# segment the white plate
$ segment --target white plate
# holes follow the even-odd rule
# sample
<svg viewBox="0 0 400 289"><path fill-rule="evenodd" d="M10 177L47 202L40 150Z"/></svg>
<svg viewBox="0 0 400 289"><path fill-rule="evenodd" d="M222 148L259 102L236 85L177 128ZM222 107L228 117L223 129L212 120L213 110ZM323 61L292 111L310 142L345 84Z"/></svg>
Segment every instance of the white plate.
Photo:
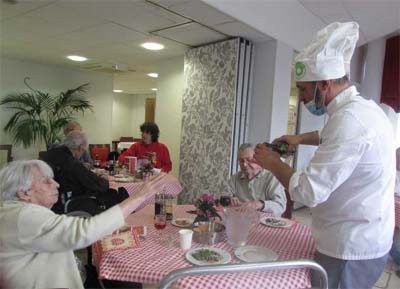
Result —
<svg viewBox="0 0 400 289"><path fill-rule="evenodd" d="M114 178L114 181L117 182L134 182L134 178L130 177L125 177L123 178L119 177L121 178Z"/></svg>
<svg viewBox="0 0 400 289"><path fill-rule="evenodd" d="M234 252L235 256L241 260L245 262L255 262L274 261L278 259L278 254L275 252L267 248L258 246L252 246L248 245L250 246L246 246L238 247Z"/></svg>
<svg viewBox="0 0 400 289"><path fill-rule="evenodd" d="M181 227L183 228L190 227L192 224L193 223L193 219L185 218L176 218L171 221L171 224L177 227Z"/></svg>
<svg viewBox="0 0 400 289"><path fill-rule="evenodd" d="M188 261L195 265L204 266L209 265L226 264L230 262L231 260L231 256L228 252L218 248L204 247L200 248L196 248L191 250L187 252L185 256ZM200 250L208 250L214 252L219 255L219 260L217 261L206 261L198 260L192 256L192 255Z"/></svg>
<svg viewBox="0 0 400 289"><path fill-rule="evenodd" d="M130 177L128 175L120 174L116 174L115 173L114 178L123 178Z"/></svg>
<svg viewBox="0 0 400 289"><path fill-rule="evenodd" d="M293 225L293 221L290 220L285 218L275 217L265 217L260 219L260 223L267 226L271 227L280 228L287 228Z"/></svg>
<svg viewBox="0 0 400 289"><path fill-rule="evenodd" d="M161 169L157 168L153 168L153 174L156 175L161 172Z"/></svg>

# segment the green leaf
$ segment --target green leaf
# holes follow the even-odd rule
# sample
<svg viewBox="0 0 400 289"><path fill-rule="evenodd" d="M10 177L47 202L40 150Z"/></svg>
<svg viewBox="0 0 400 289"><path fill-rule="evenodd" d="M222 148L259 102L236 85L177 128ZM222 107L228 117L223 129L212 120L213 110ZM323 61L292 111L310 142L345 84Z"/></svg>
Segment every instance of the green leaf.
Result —
<svg viewBox="0 0 400 289"><path fill-rule="evenodd" d="M5 96L1 99L0 104L15 112L3 128L6 133L10 134L15 144L23 144L26 148L38 141L44 141L47 147L51 144L61 139L62 135L62 131L65 124L74 119L73 115L76 113L83 113L87 110L93 110L92 106L85 96L89 86L88 82L73 89L69 89L65 92L61 92L56 97L48 93L33 89L27 82L30 78L25 78L24 82L31 92L16 93L12 93Z"/></svg>

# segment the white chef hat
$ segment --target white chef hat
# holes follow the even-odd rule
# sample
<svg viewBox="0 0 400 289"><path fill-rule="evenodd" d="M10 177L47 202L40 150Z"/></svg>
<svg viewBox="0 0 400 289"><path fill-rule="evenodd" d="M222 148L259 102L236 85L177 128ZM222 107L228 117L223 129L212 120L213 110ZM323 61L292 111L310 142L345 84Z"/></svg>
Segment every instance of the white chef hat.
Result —
<svg viewBox="0 0 400 289"><path fill-rule="evenodd" d="M295 77L297 81L314 81L334 79L340 78L350 73L350 63L359 35L359 25L355 22L342 23L336 22L327 26L318 32L317 35L311 42L295 59Z"/></svg>

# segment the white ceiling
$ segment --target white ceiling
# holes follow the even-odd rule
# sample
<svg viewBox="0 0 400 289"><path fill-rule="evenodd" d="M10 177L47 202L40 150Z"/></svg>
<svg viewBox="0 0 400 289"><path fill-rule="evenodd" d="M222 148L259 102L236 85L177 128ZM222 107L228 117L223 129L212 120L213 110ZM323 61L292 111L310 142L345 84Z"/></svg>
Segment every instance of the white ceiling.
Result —
<svg viewBox="0 0 400 289"><path fill-rule="evenodd" d="M159 61L175 56L181 56L186 49L235 36L241 36L254 42L262 42L275 38L299 50L314 36L316 31L333 21L357 21L360 25L360 45L400 30L400 0L206 0L31 0L3 0L0 4L0 41L0 47L2 56L48 64L54 64L110 73L114 73L114 89L122 89L128 93L152 93L151 88L156 86L156 80L147 76L148 72L157 72ZM148 51L139 46L146 41L156 41L165 45L165 49L157 52ZM71 54L76 54L88 57L89 61L82 63L71 62L64 57Z"/></svg>
<svg viewBox="0 0 400 289"><path fill-rule="evenodd" d="M272 37L281 41L298 50L300 50L315 36L316 32L332 22L339 21L339 22L354 21L358 22L360 26L360 37L358 46L393 33L399 33L400 27L400 0L250 0L246 1L242 0L201 0L207 3L229 15Z"/></svg>
<svg viewBox="0 0 400 289"><path fill-rule="evenodd" d="M114 74L114 89L121 89L128 93L152 93L151 88L156 87L156 79L146 76L150 72L157 72L159 60L182 55L186 49L236 36L242 36L257 42L269 40L270 38L250 27L241 23L198 0L185 1L167 0L88 0L28 1L20 0L4 1L0 2L1 43L0 47L2 56L50 64L75 67ZM166 48L156 52L143 49L139 45L147 41L155 41L163 44ZM80 63L68 61L65 56L72 54L84 56L90 60Z"/></svg>

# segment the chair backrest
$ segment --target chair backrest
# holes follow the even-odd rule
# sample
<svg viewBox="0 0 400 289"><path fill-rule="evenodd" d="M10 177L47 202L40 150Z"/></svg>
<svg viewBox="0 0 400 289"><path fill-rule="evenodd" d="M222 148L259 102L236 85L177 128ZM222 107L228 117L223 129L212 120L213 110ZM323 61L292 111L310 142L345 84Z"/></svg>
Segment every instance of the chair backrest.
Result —
<svg viewBox="0 0 400 289"><path fill-rule="evenodd" d="M108 160L108 156L110 152L110 144L89 144L89 150L92 160L95 160L97 155L101 162L105 162Z"/></svg>
<svg viewBox="0 0 400 289"><path fill-rule="evenodd" d="M134 138L132 137L120 137L120 142L133 142L134 140Z"/></svg>
<svg viewBox="0 0 400 289"><path fill-rule="evenodd" d="M13 161L12 160L12 145L0 145L0 169L9 162Z"/></svg>
<svg viewBox="0 0 400 289"><path fill-rule="evenodd" d="M40 160L43 160L44 155L45 157L46 151L39 151L38 155Z"/></svg>
<svg viewBox="0 0 400 289"><path fill-rule="evenodd" d="M304 259L299 259L297 260L278 261L270 262L246 263L239 264L217 265L212 266L190 267L176 270L171 272L161 280L158 289L166 289L173 283L180 278L192 275L203 275L213 274L230 273L264 270L268 271L273 270L307 268L314 270L320 275L320 288L324 289L328 289L328 278L325 269L319 264L312 260Z"/></svg>

